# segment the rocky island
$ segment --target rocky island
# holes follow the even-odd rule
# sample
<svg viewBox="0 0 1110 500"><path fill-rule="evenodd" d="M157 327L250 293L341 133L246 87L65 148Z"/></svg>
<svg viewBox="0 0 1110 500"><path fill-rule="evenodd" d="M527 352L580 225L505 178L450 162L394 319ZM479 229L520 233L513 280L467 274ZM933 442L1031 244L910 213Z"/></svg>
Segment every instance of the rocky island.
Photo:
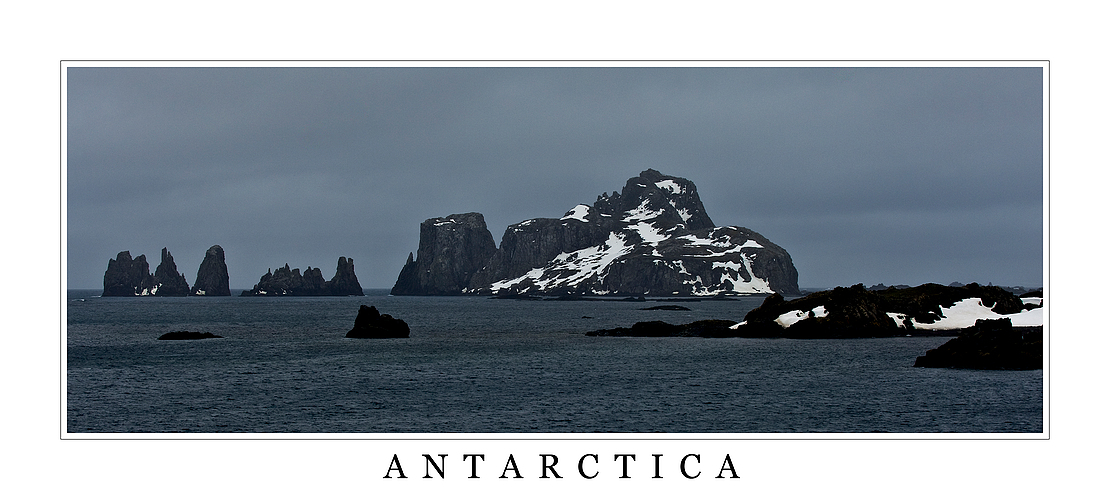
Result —
<svg viewBox="0 0 1110 500"><path fill-rule="evenodd" d="M346 338L408 338L410 333L407 323L402 320L394 318L387 314L380 314L374 306L361 305L355 321L354 327L346 334Z"/></svg>
<svg viewBox="0 0 1110 500"><path fill-rule="evenodd" d="M620 193L600 194L593 205L579 204L559 218L530 219L507 227L498 248L479 213L459 214L424 221L420 227L420 242L415 260L411 253L393 288L392 295L455 295L468 294L521 296L536 295L573 296L707 296L778 293L798 296L797 272L788 253L758 233L739 226L716 227L705 210L693 182L649 169L628 180Z"/></svg>
<svg viewBox="0 0 1110 500"><path fill-rule="evenodd" d="M157 339L160 340L197 340L215 338L223 338L222 336L213 334L209 332L181 331L175 331L164 334Z"/></svg>
<svg viewBox="0 0 1110 500"><path fill-rule="evenodd" d="M353 260L341 256L338 261L335 275L330 281L325 281L319 268L308 267L302 275L299 268L290 269L288 263L283 267L268 271L251 290L244 290L240 296L363 296L364 292L355 274Z"/></svg>
<svg viewBox="0 0 1110 500"><path fill-rule="evenodd" d="M149 265L144 254L132 259L129 251L119 252L115 259L110 259L104 276L102 296L188 296L189 287L183 274L178 273L172 256L166 248L162 248L161 261L153 275L149 271Z"/></svg>
<svg viewBox="0 0 1110 500"><path fill-rule="evenodd" d="M196 279L190 293L197 296L230 296L229 276L225 260L224 250L218 245L212 245L207 251L198 269Z"/></svg>
<svg viewBox="0 0 1110 500"><path fill-rule="evenodd" d="M587 332L587 336L691 336L812 339L912 336L955 336L961 329L973 326L979 319L1005 319L1021 326L1039 326L1042 322L1040 299L1022 299L1001 288L972 284L959 287L927 284L916 287L869 290L861 284L818 292L789 301L777 293L767 297L761 305L747 313L743 321L712 320L683 325L670 325L659 321L638 323L632 327Z"/></svg>

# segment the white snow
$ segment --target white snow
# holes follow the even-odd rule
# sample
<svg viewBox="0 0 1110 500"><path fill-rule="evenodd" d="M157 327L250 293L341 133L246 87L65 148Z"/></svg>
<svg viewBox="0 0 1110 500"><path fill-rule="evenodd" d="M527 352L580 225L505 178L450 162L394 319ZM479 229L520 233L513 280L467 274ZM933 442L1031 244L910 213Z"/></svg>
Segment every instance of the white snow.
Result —
<svg viewBox="0 0 1110 500"><path fill-rule="evenodd" d="M651 219L658 217L664 213L663 210L651 210L648 208L649 200L645 199L641 203L637 208L625 212L626 216L622 220L622 222L634 222Z"/></svg>
<svg viewBox="0 0 1110 500"><path fill-rule="evenodd" d="M913 326L918 329L935 330L961 329L973 326L977 319L993 319L1010 318L1012 326L1043 326L1043 308L1038 308L1013 314L1005 315L996 313L984 305L981 298L967 298L956 303L950 308L941 308L943 318L933 323L921 323L913 321Z"/></svg>
<svg viewBox="0 0 1110 500"><path fill-rule="evenodd" d="M561 220L573 219L578 220L583 222L587 222L587 217L591 208L588 205L580 204L574 207L569 213L560 219Z"/></svg>
<svg viewBox="0 0 1110 500"><path fill-rule="evenodd" d="M538 291L564 286L575 286L593 276L603 280L611 264L618 258L631 252L634 248L626 244L623 238L616 233L610 233L608 240L602 245L581 249L572 253L562 253L547 266L540 268L534 268L527 273L514 279L500 281L492 284L491 289L494 293L520 284L527 280L531 280Z"/></svg>
<svg viewBox="0 0 1110 500"><path fill-rule="evenodd" d="M655 246L660 242L665 240L667 236L661 232L651 224L646 222L639 222L635 225L629 227L638 233L645 243Z"/></svg>
<svg viewBox="0 0 1110 500"><path fill-rule="evenodd" d="M775 321L784 328L788 328L799 321L808 317L811 311L816 318L825 317L829 314L823 305L822 305L816 307L809 311L793 310L779 316Z"/></svg>
<svg viewBox="0 0 1110 500"><path fill-rule="evenodd" d="M661 189L669 192L673 194L685 194L685 189L676 182L670 179L661 181L655 183L656 186Z"/></svg>
<svg viewBox="0 0 1110 500"><path fill-rule="evenodd" d="M1042 305L1043 297L1026 297L1021 299L1024 304L1033 304L1038 306Z"/></svg>

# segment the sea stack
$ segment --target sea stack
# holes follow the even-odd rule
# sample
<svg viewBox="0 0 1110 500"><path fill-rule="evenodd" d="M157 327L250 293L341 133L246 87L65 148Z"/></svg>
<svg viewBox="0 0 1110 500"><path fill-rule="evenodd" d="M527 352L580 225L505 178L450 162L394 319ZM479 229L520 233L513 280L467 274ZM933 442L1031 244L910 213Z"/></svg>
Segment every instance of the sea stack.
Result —
<svg viewBox="0 0 1110 500"><path fill-rule="evenodd" d="M154 286L150 295L167 296L188 296L190 288L184 275L178 272L172 256L165 246L161 251L161 262L157 267L154 276Z"/></svg>
<svg viewBox="0 0 1110 500"><path fill-rule="evenodd" d="M424 220L420 225L420 241L416 260L410 255L391 292L394 295L458 295L468 292L467 288L475 272L485 266L497 249L491 233L487 228L483 215L479 213L465 213Z"/></svg>
<svg viewBox="0 0 1110 500"><path fill-rule="evenodd" d="M144 254L132 259L129 251L120 252L115 259L110 259L104 277L104 289L101 296L184 296L188 294L189 288L184 276L178 272L172 256L167 249L163 247L160 262L153 276L149 271L149 265Z"/></svg>
<svg viewBox="0 0 1110 500"><path fill-rule="evenodd" d="M230 296L229 277L225 260L224 250L218 245L212 245L207 251L198 269L197 276L190 294L200 296Z"/></svg>
<svg viewBox="0 0 1110 500"><path fill-rule="evenodd" d="M118 253L115 259L110 259L104 277L104 284L102 296L133 296L142 295L143 290L149 290L153 284L153 277L149 271L149 266L145 256L141 254L133 260L129 251L123 251Z"/></svg>
<svg viewBox="0 0 1110 500"><path fill-rule="evenodd" d="M335 275L326 284L330 295L337 296L364 296L363 289L356 276L354 270L353 258L351 259L341 256L338 260Z"/></svg>

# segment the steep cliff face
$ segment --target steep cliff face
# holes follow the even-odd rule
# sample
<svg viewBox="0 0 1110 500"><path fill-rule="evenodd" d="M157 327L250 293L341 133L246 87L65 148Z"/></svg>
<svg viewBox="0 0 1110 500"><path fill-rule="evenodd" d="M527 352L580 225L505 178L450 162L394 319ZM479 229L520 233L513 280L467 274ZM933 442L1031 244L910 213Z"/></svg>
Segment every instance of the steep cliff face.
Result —
<svg viewBox="0 0 1110 500"><path fill-rule="evenodd" d="M464 293L476 271L486 265L496 250L496 246L481 214L475 212L425 220L420 226L420 241L416 261L410 255L391 292L394 295L456 295Z"/></svg>
<svg viewBox="0 0 1110 500"><path fill-rule="evenodd" d="M621 193L601 194L592 206L580 204L558 219L546 218L527 220L506 228L500 247L491 251L492 240L471 241L470 233L457 230L456 216L425 221L421 226L420 252L414 262L411 256L400 274L393 294L440 295L462 293L496 294L597 295L704 295L764 293L799 294L796 270L787 251L750 229L734 226L716 227L703 206L694 184L689 180L647 170L628 180ZM463 257L461 249L482 248ZM473 220L480 220L481 214L467 214Z"/></svg>
<svg viewBox="0 0 1110 500"><path fill-rule="evenodd" d="M191 295L206 296L230 296L229 277L225 259L224 251L220 245L212 245L207 251L198 269L196 280L191 290Z"/></svg>

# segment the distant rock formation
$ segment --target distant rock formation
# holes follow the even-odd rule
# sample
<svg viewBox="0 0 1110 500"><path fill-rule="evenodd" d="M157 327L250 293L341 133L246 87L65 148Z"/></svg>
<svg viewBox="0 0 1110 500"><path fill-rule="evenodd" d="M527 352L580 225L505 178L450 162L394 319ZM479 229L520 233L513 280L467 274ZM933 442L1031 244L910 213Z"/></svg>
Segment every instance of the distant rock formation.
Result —
<svg viewBox="0 0 1110 500"><path fill-rule="evenodd" d="M330 295L343 296L365 296L362 287L355 274L353 259L348 259L342 256L338 258L336 272L332 279L325 284Z"/></svg>
<svg viewBox="0 0 1110 500"><path fill-rule="evenodd" d="M977 320L974 326L961 330L959 336L917 358L913 367L1009 370L1022 370L1043 369L1043 327L1013 327L1010 320L1004 318L995 320Z"/></svg>
<svg viewBox="0 0 1110 500"><path fill-rule="evenodd" d="M213 334L209 332L203 332L205 333L190 331L175 331L164 334L156 340L194 340L214 338L223 338L222 336Z"/></svg>
<svg viewBox="0 0 1110 500"><path fill-rule="evenodd" d="M104 277L104 284L102 296L134 296L143 295L143 291L149 292L153 285L153 277L149 271L149 266L144 255L140 255L133 260L129 251L123 251L118 253L115 259L110 259Z"/></svg>
<svg viewBox="0 0 1110 500"><path fill-rule="evenodd" d="M374 306L361 305L357 314L354 327L346 333L346 338L409 338L410 332L407 323L402 320L394 318L387 314L380 314Z"/></svg>
<svg viewBox="0 0 1110 500"><path fill-rule="evenodd" d="M735 331L729 328L736 322L725 320L702 320L682 325L675 325L660 321L637 322L630 328L619 328L598 330L587 332L586 336L633 337L699 337L720 338L736 336Z"/></svg>
<svg viewBox="0 0 1110 500"><path fill-rule="evenodd" d="M974 284L956 287L931 284L902 289L867 290L862 284L813 293L804 297L789 301L776 294L767 298L762 305L747 314L743 323L735 326L737 336L752 337L824 338L881 337L911 335L938 335L937 330L951 332L961 326L940 328L947 314L952 314L958 304L968 314L995 316L1015 314L1025 310L1021 300L1010 293L997 287Z"/></svg>
<svg viewBox="0 0 1110 500"><path fill-rule="evenodd" d="M716 227L706 212L693 182L649 169L628 180L621 193L599 195L593 206L580 204L558 219L532 219L507 227L499 249L494 245L481 214L472 213L428 220L421 224L420 248L415 261L410 254L393 290L393 295L426 295L485 294L518 296L537 295L608 295L701 296L764 293L799 295L797 273L787 252L752 230L734 226Z"/></svg>
<svg viewBox="0 0 1110 500"><path fill-rule="evenodd" d="M167 249L163 247L160 262L154 275L150 274L145 255L132 259L129 251L120 252L115 259L110 259L104 277L104 289L101 296L184 296L188 294L189 288L184 276L178 272L172 256Z"/></svg>
<svg viewBox="0 0 1110 500"><path fill-rule="evenodd" d="M962 328L976 320L970 318L978 314L983 319L1003 318L1010 325L1010 318L1027 310L1021 300L1001 288L973 283L962 287L948 287L934 284L902 289L891 288L875 291L866 289L862 284L814 293L788 302L780 295L774 294L766 298L763 304L749 312L742 323L720 320L705 320L683 325L673 325L659 321L638 322L630 328L619 328L587 332L587 336L636 336L651 337L674 336L816 339L908 336L952 336Z"/></svg>
<svg viewBox="0 0 1110 500"><path fill-rule="evenodd" d="M420 226L420 240L416 261L410 254L390 294L395 295L458 295L466 292L475 272L487 264L497 248L492 235L486 227L483 215L478 213L466 213L425 220Z"/></svg>
<svg viewBox="0 0 1110 500"><path fill-rule="evenodd" d="M151 293L152 295L165 296L188 296L190 288L183 273L179 273L174 262L173 258L168 249L164 247L161 252L161 262L157 267L154 276L154 288Z"/></svg>
<svg viewBox="0 0 1110 500"><path fill-rule="evenodd" d="M290 269L288 263L283 267L272 271L268 270L251 290L244 290L240 296L340 296L355 295L362 296L363 292L354 273L353 259L339 258L335 276L332 281L325 281L319 268L308 267L302 276L299 268Z"/></svg>
<svg viewBox="0 0 1110 500"><path fill-rule="evenodd" d="M224 250L218 245L212 245L207 251L198 269L196 279L191 291L191 295L206 296L230 296L229 276L225 260Z"/></svg>

